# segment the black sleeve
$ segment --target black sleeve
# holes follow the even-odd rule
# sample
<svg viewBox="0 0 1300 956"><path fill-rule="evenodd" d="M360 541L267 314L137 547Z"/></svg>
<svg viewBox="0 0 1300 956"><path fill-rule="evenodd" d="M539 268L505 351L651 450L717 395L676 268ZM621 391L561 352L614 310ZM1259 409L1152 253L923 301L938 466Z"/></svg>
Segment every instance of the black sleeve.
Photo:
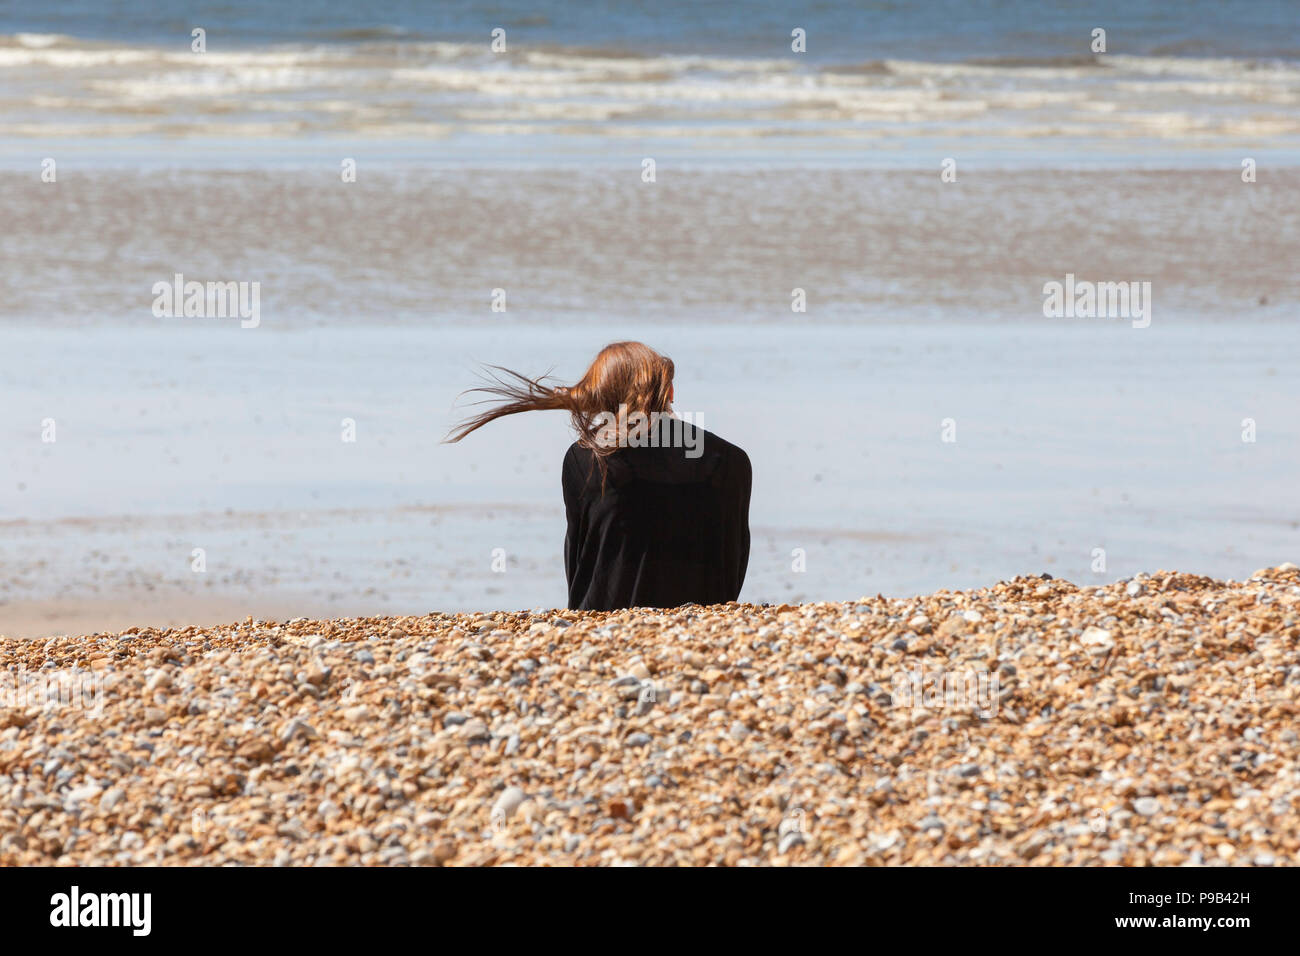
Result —
<svg viewBox="0 0 1300 956"><path fill-rule="evenodd" d="M571 587L577 566L578 551L581 540L580 515L580 497L581 485L578 477L575 450L576 446L571 446L566 454L562 467L562 485L566 514L566 532L564 550L566 581Z"/></svg>
<svg viewBox="0 0 1300 956"><path fill-rule="evenodd" d="M737 573L735 584L736 600L738 598L746 576L751 540L748 517L752 485L752 467L746 452L737 448L734 482L735 486L736 510L734 519L736 523L738 552Z"/></svg>

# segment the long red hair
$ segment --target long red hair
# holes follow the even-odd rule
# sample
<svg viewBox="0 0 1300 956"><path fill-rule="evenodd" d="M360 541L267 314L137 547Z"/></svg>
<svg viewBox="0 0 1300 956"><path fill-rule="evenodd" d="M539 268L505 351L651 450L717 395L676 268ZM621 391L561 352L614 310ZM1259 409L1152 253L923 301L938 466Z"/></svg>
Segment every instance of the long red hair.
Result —
<svg viewBox="0 0 1300 956"><path fill-rule="evenodd" d="M640 342L615 342L602 349L580 379L570 387L551 383L550 376L531 378L499 366L488 366L489 383L468 391L489 396L483 403L495 405L463 421L449 433L445 441L456 442L497 418L534 410L563 410L569 413L580 444L592 450L601 461L617 447L599 439L603 415L617 415L624 407L628 414L640 412L647 415L670 412L674 370L673 361Z"/></svg>

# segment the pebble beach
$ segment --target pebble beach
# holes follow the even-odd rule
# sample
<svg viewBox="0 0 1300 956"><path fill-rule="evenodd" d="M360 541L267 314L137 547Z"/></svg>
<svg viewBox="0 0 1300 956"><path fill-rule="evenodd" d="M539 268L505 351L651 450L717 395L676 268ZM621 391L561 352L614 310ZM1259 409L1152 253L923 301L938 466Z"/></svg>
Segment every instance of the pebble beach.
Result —
<svg viewBox="0 0 1300 956"><path fill-rule="evenodd" d="M230 624L0 642L0 865L1290 865L1300 850L1300 775L1296 716L1300 685L1300 570L1289 563L1235 582L1166 571L1086 588L1049 577L1022 577L979 590L801 605L730 605L600 613L551 610Z"/></svg>

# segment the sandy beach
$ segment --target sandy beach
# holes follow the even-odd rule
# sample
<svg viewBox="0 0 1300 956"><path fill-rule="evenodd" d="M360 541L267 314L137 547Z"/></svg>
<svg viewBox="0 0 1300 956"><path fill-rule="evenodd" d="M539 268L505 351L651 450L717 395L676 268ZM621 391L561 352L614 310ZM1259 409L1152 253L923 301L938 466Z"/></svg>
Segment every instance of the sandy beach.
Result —
<svg viewBox="0 0 1300 956"><path fill-rule="evenodd" d="M1291 0L901 2L609 4L594 12L565 1L84 3L0 6L0 846L0 865L167 865L173 890L208 866L582 865L1289 866L1300 858L1300 511L1295 493L1300 426L1300 34ZM672 360L671 409L744 451L751 466L743 583L693 598L739 603L603 613L570 611L562 462L599 393L578 386L599 349L639 341ZM569 397L448 444L487 365L554 380ZM996 900L1076 926L1085 907L1066 891L1041 908L980 881ZM162 914L207 927L206 894L189 890ZM717 523L712 508L666 539L691 544ZM384 900L384 927L425 907ZM672 547L674 585L702 575Z"/></svg>
<svg viewBox="0 0 1300 956"><path fill-rule="evenodd" d="M735 605L598 613L554 611L245 623L0 642L7 705L0 715L0 864L266 864L289 865L968 864L1287 865L1300 853L1300 777L1294 759L1300 678L1300 569L1288 564L1234 583L1169 571L1087 588L1047 577L1021 577L987 589L803 605Z"/></svg>

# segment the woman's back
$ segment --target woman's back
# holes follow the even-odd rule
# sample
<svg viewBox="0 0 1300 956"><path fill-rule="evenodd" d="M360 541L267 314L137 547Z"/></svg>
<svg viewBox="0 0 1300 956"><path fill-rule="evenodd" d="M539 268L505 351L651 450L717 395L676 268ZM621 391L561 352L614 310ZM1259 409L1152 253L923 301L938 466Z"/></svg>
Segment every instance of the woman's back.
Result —
<svg viewBox="0 0 1300 956"><path fill-rule="evenodd" d="M563 486L568 523L565 545L565 563L571 609L610 610L636 606L669 607L690 603L709 604L736 601L743 583L749 554L748 510L751 486L751 462L742 450L673 414L675 366L671 359L638 342L615 342L601 350L580 379L569 387L493 365L487 384L471 390L487 396L489 408L461 423L445 440L458 441L494 420L524 412L546 410L567 411L578 439L565 456Z"/></svg>
<svg viewBox="0 0 1300 956"><path fill-rule="evenodd" d="M674 423L685 431L686 441L673 447L622 447L606 457L603 477L594 452L578 442L570 447L563 464L563 486L568 524L564 551L571 609L606 610L637 606L670 607L688 603L711 604L736 600L743 584L749 553L748 511L751 486L751 468L747 453L713 434L685 423Z"/></svg>

